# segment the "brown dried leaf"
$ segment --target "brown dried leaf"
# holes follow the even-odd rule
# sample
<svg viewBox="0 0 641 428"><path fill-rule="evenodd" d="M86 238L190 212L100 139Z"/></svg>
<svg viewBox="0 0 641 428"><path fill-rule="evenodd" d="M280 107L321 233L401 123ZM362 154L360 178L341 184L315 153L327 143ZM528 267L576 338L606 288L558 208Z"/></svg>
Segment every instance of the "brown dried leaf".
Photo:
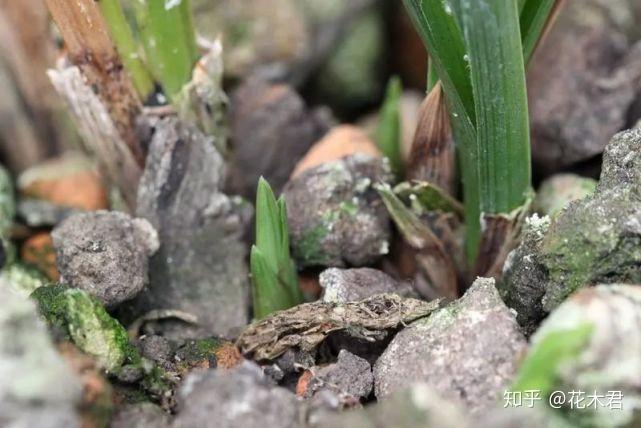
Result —
<svg viewBox="0 0 641 428"><path fill-rule="evenodd" d="M449 118L440 82L439 81L430 92L421 105L417 127L412 145L407 175L407 180L416 180L429 182L442 189L447 193L451 195L455 194L456 184L455 150Z"/></svg>
<svg viewBox="0 0 641 428"><path fill-rule="evenodd" d="M518 244L524 222L526 217L530 210L532 198L531 196L523 205L509 214L484 214L482 218L482 232L479 252L474 271L476 276L491 277L498 280L502 271L503 266L508 255Z"/></svg>
<svg viewBox="0 0 641 428"><path fill-rule="evenodd" d="M236 343L243 354L251 356L254 360L273 360L293 346L306 351L314 350L331 332L344 331L354 337L370 341L382 340L389 330L426 316L439 307L439 300L428 302L410 298L403 298L394 294L380 294L358 302L350 302L342 304L328 303L320 301L299 305L288 310L277 312L264 319L249 326L241 335Z"/></svg>

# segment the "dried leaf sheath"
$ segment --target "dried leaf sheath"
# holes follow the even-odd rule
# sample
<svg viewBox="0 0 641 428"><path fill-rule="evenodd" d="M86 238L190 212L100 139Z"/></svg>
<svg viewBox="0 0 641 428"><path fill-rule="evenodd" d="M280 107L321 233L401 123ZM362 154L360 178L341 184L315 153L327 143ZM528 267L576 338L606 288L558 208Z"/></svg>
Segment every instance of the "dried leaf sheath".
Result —
<svg viewBox="0 0 641 428"><path fill-rule="evenodd" d="M236 344L242 352L256 360L270 360L276 358L291 348L297 347L303 350L310 351L320 344L330 333L337 331L345 331L352 336L371 341L380 340L386 336L387 331L428 315L439 307L439 301L428 302L409 298L403 298L394 294L380 294L359 302L351 302L339 305L320 301L303 304L287 310L277 312L260 321L253 323L240 336Z"/></svg>
<svg viewBox="0 0 641 428"><path fill-rule="evenodd" d="M144 154L135 132L135 120L141 110L141 104L132 82L126 72L109 35L108 28L97 3L93 0L46 0L49 10L63 37L70 61L81 69L83 76L88 84L104 104L120 136L130 150L138 165L144 166Z"/></svg>
<svg viewBox="0 0 641 428"><path fill-rule="evenodd" d="M410 162L406 179L428 182L444 190L450 195L455 195L456 185L455 151L451 128L442 88L439 81L433 88L423 102L420 109L418 122L411 149Z"/></svg>

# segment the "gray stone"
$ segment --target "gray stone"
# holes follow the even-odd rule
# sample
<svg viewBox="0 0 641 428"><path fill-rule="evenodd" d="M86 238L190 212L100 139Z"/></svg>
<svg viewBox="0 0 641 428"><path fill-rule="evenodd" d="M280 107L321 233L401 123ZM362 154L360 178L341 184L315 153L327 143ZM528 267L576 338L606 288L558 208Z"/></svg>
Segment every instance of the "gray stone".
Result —
<svg viewBox="0 0 641 428"><path fill-rule="evenodd" d="M545 294L547 285L547 274L539 257L541 243L549 227L550 219L546 216L541 218L536 215L526 218L520 245L509 254L504 265L503 272L499 285L499 290L503 299L508 306L516 311L517 319L525 334L529 336L534 332L546 314L542 304L542 299Z"/></svg>
<svg viewBox="0 0 641 428"><path fill-rule="evenodd" d="M380 427L411 428L419 427L428 428L464 428L473 426L466 416L457 405L440 397L427 383L415 383L375 404L367 406L363 409L339 413L329 413L314 415L309 422L312 427L325 428L361 428Z"/></svg>
<svg viewBox="0 0 641 428"><path fill-rule="evenodd" d="M261 369L253 363L246 362L238 367L229 371L210 370L191 372L184 381L178 396L179 411L172 426L176 428L194 428L214 426L221 428L233 428L298 427L299 409L296 397L290 392L283 388L272 386L262 373Z"/></svg>
<svg viewBox="0 0 641 428"><path fill-rule="evenodd" d="M284 195L287 202L289 222L294 257L300 267L311 266L343 267L347 265L360 266L371 264L375 262L388 252L391 231L388 212L373 185L381 182L388 183L392 180L389 167L385 161L368 155L356 154L306 170L288 182L284 190Z"/></svg>
<svg viewBox="0 0 641 428"><path fill-rule="evenodd" d="M571 296L550 314L532 338L531 346L512 389L519 391L526 390L539 390L543 406L557 418L565 420L567 426L606 427L628 427L637 426L641 416L641 288L637 285L627 285L611 284L581 290ZM547 406L548 398L555 391L562 391L570 398L569 391L583 391L586 405L590 400L589 395L600 397L599 402L581 409L571 408L568 401L559 409L554 410ZM607 404L613 396L610 391L620 392L621 396L612 400L612 406Z"/></svg>
<svg viewBox="0 0 641 428"><path fill-rule="evenodd" d="M122 408L110 419L109 428L168 428L170 425L170 415L164 411L158 406L149 402L143 402L126 406Z"/></svg>
<svg viewBox="0 0 641 428"><path fill-rule="evenodd" d="M640 58L641 44L632 45L632 40L627 37L628 27L635 22L628 0L570 0L567 4L532 60L528 75L528 88L532 135L532 148L533 160L543 169L549 171L591 159L600 154L612 135L626 126L628 112L641 86L640 72Z"/></svg>
<svg viewBox="0 0 641 428"><path fill-rule="evenodd" d="M76 214L68 218L52 231L58 269L64 282L75 288L83 289L96 297L106 306L112 308L136 296L148 283L148 268L149 258L158 248L158 237L152 226L145 219L135 219L126 214L119 212L98 211L89 213Z"/></svg>
<svg viewBox="0 0 641 428"><path fill-rule="evenodd" d="M204 337L214 335L228 336L248 322L248 272L246 260L247 249L241 238L252 209L237 198L231 198L220 191L225 174L225 166L212 141L194 128L184 126L174 118L158 121L150 147L145 170L139 186L137 215L146 219L158 230L161 247L150 263L150 286L134 301L133 308L139 315L155 309L178 309L196 317L201 330L184 333Z"/></svg>
<svg viewBox="0 0 641 428"><path fill-rule="evenodd" d="M233 149L231 163L232 167L229 182L230 189L252 200L255 198L257 182L262 175L269 182L274 192L278 195L287 181L294 167L316 141L320 139L329 129L329 120L322 117L322 110L310 111L304 101L292 87L284 84L271 84L257 78L252 78L243 83L232 95L232 107L230 115Z"/></svg>
<svg viewBox="0 0 641 428"><path fill-rule="evenodd" d="M35 305L29 300L13 293L8 289L0 287L0 375L0 426L27 428L32 427L55 428L80 427L80 419L75 410L81 399L82 387L72 370L56 351L45 327L38 318Z"/></svg>
<svg viewBox="0 0 641 428"><path fill-rule="evenodd" d="M467 408L472 414L480 414L493 406L502 395L517 369L520 358L527 345L513 314L503 303L495 287L493 279L478 278L462 298L437 311L427 318L416 321L397 334L374 367L376 398L383 399L417 381L425 382L444 398L456 401Z"/></svg>
<svg viewBox="0 0 641 428"><path fill-rule="evenodd" d="M597 190L602 191L619 186L632 186L641 190L641 129L631 129L617 134L611 139L604 152L603 157L602 170Z"/></svg>
<svg viewBox="0 0 641 428"><path fill-rule="evenodd" d="M386 293L395 293L404 297L416 297L411 284L398 282L384 272L370 268L355 268L349 269L329 268L322 272L319 277L319 281L324 290L322 298L324 302L344 303L350 301L357 301L362 300L377 294Z"/></svg>
<svg viewBox="0 0 641 428"><path fill-rule="evenodd" d="M317 369L312 369L313 376L306 391L305 395L310 396L323 389L328 389L340 394L349 396L359 399L366 399L372 391L374 381L371 367L368 361L344 350L340 350L339 354L336 362Z"/></svg>
<svg viewBox="0 0 641 428"><path fill-rule="evenodd" d="M579 288L600 283L641 283L641 168L641 130L630 130L615 135L607 147L604 155L601 180L593 195L570 203L555 217L543 239L528 250L532 254L524 254L521 262L513 257L513 274L508 274L503 282L503 290L520 290L536 288L545 291L540 300L544 313L534 317L539 318L559 305L566 297ZM539 305L530 300L521 302L521 306L529 306L528 311L538 312ZM519 311L519 303L512 299L508 302Z"/></svg>

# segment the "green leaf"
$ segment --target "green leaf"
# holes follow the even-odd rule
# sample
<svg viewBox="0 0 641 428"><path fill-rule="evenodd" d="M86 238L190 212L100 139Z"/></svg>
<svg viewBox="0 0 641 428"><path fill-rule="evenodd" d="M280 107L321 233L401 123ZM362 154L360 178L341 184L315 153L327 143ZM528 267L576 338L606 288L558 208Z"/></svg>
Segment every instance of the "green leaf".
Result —
<svg viewBox="0 0 641 428"><path fill-rule="evenodd" d="M478 161L479 169L477 179L480 183L481 199L481 211L487 213L507 213L523 204L531 184L529 127L525 75L517 3L513 0L457 0L460 4L462 27L469 53L470 73L473 85L477 128L477 140L475 144L479 156ZM473 144L470 140L462 144Z"/></svg>
<svg viewBox="0 0 641 428"><path fill-rule="evenodd" d="M553 391L558 374L564 364L578 357L590 338L594 329L593 325L588 322L575 328L550 332L545 334L540 341L534 343L520 369L515 382L511 389L513 391L539 390L543 397Z"/></svg>
<svg viewBox="0 0 641 428"><path fill-rule="evenodd" d="M198 53L189 0L137 0L132 2L136 13L136 19L145 50L148 64L154 76L161 84L167 96L172 100L191 78L193 68L198 58Z"/></svg>
<svg viewBox="0 0 641 428"><path fill-rule="evenodd" d="M523 53L526 64L527 64L535 49L557 0L519 0L522 3L520 15L520 25L522 37Z"/></svg>
<svg viewBox="0 0 641 428"><path fill-rule="evenodd" d="M256 245L252 247L250 258L250 264L254 286L253 290L254 316L259 319L275 311L289 308L302 302L303 298L299 287L297 271L290 254L286 203L282 197L277 201L269 184L261 177L258 184L256 204Z"/></svg>
<svg viewBox="0 0 641 428"><path fill-rule="evenodd" d="M390 79L388 84L385 98L379 116L379 122L376 134L377 144L384 156L389 159L391 168L397 178L401 176L403 167L402 163L401 142L401 130L400 101L402 93L402 85L399 76L395 76Z"/></svg>
<svg viewBox="0 0 641 428"><path fill-rule="evenodd" d="M279 256L282 261L282 257L279 253L282 243L282 222L281 213L272 190L266 180L262 176L259 180L256 201L256 244L264 253L271 268L274 272L278 272L279 260Z"/></svg>
<svg viewBox="0 0 641 428"><path fill-rule="evenodd" d="M402 0L423 41L426 46L453 110L459 113L465 112L464 116L459 114L458 120L468 120L473 127L475 117L473 92L465 58L467 52L462 34L457 24L451 7L447 1L439 0Z"/></svg>
<svg viewBox="0 0 641 428"><path fill-rule="evenodd" d="M108 25L110 33L125 67L130 75L138 93L143 100L150 96L154 90L154 82L141 56L141 53L125 16L119 0L98 0L102 13Z"/></svg>

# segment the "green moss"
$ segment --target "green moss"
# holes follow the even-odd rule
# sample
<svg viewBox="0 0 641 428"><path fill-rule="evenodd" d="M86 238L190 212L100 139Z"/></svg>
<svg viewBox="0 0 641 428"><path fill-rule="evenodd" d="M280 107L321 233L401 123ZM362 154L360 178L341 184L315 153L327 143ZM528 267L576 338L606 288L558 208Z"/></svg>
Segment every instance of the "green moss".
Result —
<svg viewBox="0 0 641 428"><path fill-rule="evenodd" d="M79 349L92 356L109 372L115 372L125 364L139 365L141 361L140 355L136 349L129 341L126 330L116 319L112 318L98 301L83 290L69 288L62 285L41 287L32 294L32 298L37 301L41 313L48 323L66 331Z"/></svg>
<svg viewBox="0 0 641 428"><path fill-rule="evenodd" d="M629 232L630 224L636 220L637 206L641 203L641 199L633 189L617 189L600 193L596 196L570 206L559 215L552 224L541 246L541 259L550 276L544 303L547 310L555 308L571 293L581 287L598 283L627 282L641 282L641 271L636 267L641 261L641 235Z"/></svg>
<svg viewBox="0 0 641 428"><path fill-rule="evenodd" d="M187 370L205 361L210 361L216 358L216 353L222 344L221 340L214 338L203 339L190 341L183 346L177 351L176 355L180 360L179 367L183 370Z"/></svg>
<svg viewBox="0 0 641 428"><path fill-rule="evenodd" d="M121 367L132 355L126 331L119 322L110 316L99 302L84 291L76 289L69 289L62 294L66 311L66 319L68 323L68 331L74 342L82 351L96 358L99 363L108 371L114 371Z"/></svg>
<svg viewBox="0 0 641 428"><path fill-rule="evenodd" d="M307 266L322 265L327 261L329 257L326 253L322 245L322 242L328 233L328 229L322 224L309 231L302 234L302 236L296 242L296 253L301 264Z"/></svg>
<svg viewBox="0 0 641 428"><path fill-rule="evenodd" d="M352 201L344 201L340 203L339 207L341 211L348 215L352 217L356 216L358 213L358 204Z"/></svg>
<svg viewBox="0 0 641 428"><path fill-rule="evenodd" d="M50 326L66 330L66 308L64 302L61 296L69 287L62 285L48 285L37 288L30 296L36 302L40 313Z"/></svg>

